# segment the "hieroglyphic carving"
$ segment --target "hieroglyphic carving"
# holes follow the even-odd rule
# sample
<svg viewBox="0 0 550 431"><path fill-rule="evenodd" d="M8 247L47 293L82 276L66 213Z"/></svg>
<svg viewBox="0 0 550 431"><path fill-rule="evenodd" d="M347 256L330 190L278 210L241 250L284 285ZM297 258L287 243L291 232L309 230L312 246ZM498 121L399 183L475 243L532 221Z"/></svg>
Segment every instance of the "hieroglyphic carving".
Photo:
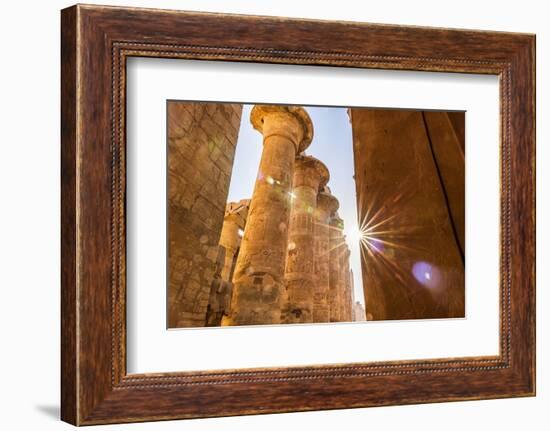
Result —
<svg viewBox="0 0 550 431"><path fill-rule="evenodd" d="M323 191L318 194L315 230L315 239L317 255L315 260L316 266L317 281L314 293L314 322L330 322L330 307L329 303L330 283L330 260L331 256L330 237L330 220L339 207L339 202L331 193L327 186Z"/></svg>
<svg viewBox="0 0 550 431"><path fill-rule="evenodd" d="M282 310L282 319L284 323L301 323L314 321L314 291L317 283L314 264L316 258L315 249L314 223L319 188L325 186L329 179L329 172L325 165L315 158L308 156L297 156L293 182L291 217L290 221L285 276L287 295L287 301Z"/></svg>
<svg viewBox="0 0 550 431"><path fill-rule="evenodd" d="M251 110L251 121L255 129L263 134L263 150L247 221L247 227L243 237L233 278L234 286L231 317L223 322L227 325L237 325L279 323L281 316L281 303L284 293L284 283L283 279L290 217L291 191L291 180L294 170L295 156L306 149L313 137L313 127L310 119L304 108L296 107L257 105Z"/></svg>
<svg viewBox="0 0 550 431"><path fill-rule="evenodd" d="M329 263L330 267L329 282L329 321L336 322L342 321L341 310L340 305L342 301L343 293L341 290L342 284L342 276L343 272L341 266L341 258L345 245L343 233L344 224L342 219L336 214L330 219L330 252Z"/></svg>
<svg viewBox="0 0 550 431"><path fill-rule="evenodd" d="M238 202L231 202L227 204L220 239L220 245L226 249L224 265L220 276L223 280L231 282L234 271L234 267L240 246L246 223L250 202L249 198Z"/></svg>

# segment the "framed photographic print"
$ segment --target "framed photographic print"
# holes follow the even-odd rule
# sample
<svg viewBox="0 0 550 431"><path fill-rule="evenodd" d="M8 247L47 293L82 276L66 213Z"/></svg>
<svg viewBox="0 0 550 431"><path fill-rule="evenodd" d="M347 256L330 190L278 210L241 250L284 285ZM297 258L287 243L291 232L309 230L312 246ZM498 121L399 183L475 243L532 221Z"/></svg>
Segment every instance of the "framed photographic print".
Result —
<svg viewBox="0 0 550 431"><path fill-rule="evenodd" d="M62 10L62 420L80 425L526 396L535 395L535 39L533 35L81 5Z"/></svg>

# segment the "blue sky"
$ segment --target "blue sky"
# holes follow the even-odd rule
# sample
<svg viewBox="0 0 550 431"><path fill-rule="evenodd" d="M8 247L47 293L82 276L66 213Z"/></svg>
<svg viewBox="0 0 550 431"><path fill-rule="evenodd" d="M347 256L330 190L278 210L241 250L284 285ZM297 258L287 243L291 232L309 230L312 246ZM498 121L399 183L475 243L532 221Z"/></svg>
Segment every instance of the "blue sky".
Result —
<svg viewBox="0 0 550 431"><path fill-rule="evenodd" d="M345 108L329 107L304 107L310 116L314 127L314 138L306 153L319 159L327 166L330 172L330 180L328 184L332 192L338 199L340 203L339 215L344 221L344 230L351 253L350 258L350 265L354 275L355 299L364 304L361 274L359 241L357 234L357 216L355 183L353 179L354 172L351 125ZM250 112L253 106L244 104L241 122L229 192L228 201L235 201L251 198L262 152L262 135L253 128L250 122Z"/></svg>

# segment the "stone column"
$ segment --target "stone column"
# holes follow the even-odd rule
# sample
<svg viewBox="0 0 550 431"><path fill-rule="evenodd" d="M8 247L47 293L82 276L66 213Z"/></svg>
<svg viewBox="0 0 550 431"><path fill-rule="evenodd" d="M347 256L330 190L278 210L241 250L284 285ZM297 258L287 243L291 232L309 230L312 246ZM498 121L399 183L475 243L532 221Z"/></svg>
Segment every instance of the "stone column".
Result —
<svg viewBox="0 0 550 431"><path fill-rule="evenodd" d="M355 303L355 299L353 296L353 284L351 281L351 272L348 265L348 270L346 280L346 286L348 294L347 295L348 301L346 305L347 314L348 318L348 322L353 322L353 304Z"/></svg>
<svg viewBox="0 0 550 431"><path fill-rule="evenodd" d="M349 263L350 251L346 243L345 245L341 259L341 274L339 286L340 296L339 306L340 312L340 321L345 322L352 321L351 314L351 300L350 271Z"/></svg>
<svg viewBox="0 0 550 431"><path fill-rule="evenodd" d="M319 193L317 202L316 221L316 267L317 281L314 293L314 322L330 322L329 302L330 280L330 249L329 245L330 233L330 220L332 216L339 207L339 202L327 189Z"/></svg>
<svg viewBox="0 0 550 431"><path fill-rule="evenodd" d="M340 286L342 273L341 268L341 257L344 251L343 220L338 216L336 215L331 218L330 225L330 254L329 259L330 263L329 270L329 306L330 322L337 322L341 321L341 310L339 306L341 299L341 293L339 287Z"/></svg>
<svg viewBox="0 0 550 431"><path fill-rule="evenodd" d="M315 158L308 156L297 156L293 182L293 195L289 228L288 247L285 274L285 278L287 293L287 302L283 307L282 320L286 323L313 323L313 310L315 279L315 246L314 239L315 211L317 207L317 199L319 188L325 186L329 179L329 172L325 165Z"/></svg>
<svg viewBox="0 0 550 431"><path fill-rule="evenodd" d="M263 136L263 151L247 220L247 226L245 230L235 268L233 280L234 284L231 317L223 324L232 325L275 324L280 323L281 313L281 299L284 288L284 273L286 256L291 199L291 189L296 155L304 151L311 142L313 135L313 126L307 113L303 108L279 106L257 105L251 111L251 123Z"/></svg>
<svg viewBox="0 0 550 431"><path fill-rule="evenodd" d="M235 256L239 249L245 226L249 204L250 200L242 200L238 202L232 202L227 204L219 244L225 248L225 259L223 268L221 274L221 278L225 281L232 282L233 268L235 262Z"/></svg>
<svg viewBox="0 0 550 431"><path fill-rule="evenodd" d="M238 217L236 214L226 213L220 237L220 246L224 247L225 251L225 259L223 268L221 274L221 278L225 281L231 281L230 278L233 260L235 254L240 244L240 238L238 233L240 228L238 224Z"/></svg>

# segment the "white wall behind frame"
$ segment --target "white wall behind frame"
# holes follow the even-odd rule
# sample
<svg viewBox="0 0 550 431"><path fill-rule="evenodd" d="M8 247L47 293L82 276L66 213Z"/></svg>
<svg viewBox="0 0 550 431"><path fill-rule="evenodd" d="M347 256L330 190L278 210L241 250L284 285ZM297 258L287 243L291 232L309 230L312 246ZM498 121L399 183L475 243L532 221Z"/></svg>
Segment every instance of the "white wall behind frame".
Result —
<svg viewBox="0 0 550 431"><path fill-rule="evenodd" d="M133 58L128 60L128 130L127 159L128 189L127 239L128 303L128 369L129 373L317 364L490 355L498 355L499 217L499 133L498 80L497 76L347 69L340 68L212 62L166 59ZM250 102L456 110L466 110L466 319L453 319L310 325L294 325L166 330L166 119L166 99Z"/></svg>
<svg viewBox="0 0 550 431"><path fill-rule="evenodd" d="M2 112L0 174L3 206L0 215L0 284L3 296L0 317L3 343L0 364L3 371L0 397L4 403L0 425L2 429L54 431L75 429L59 421L59 248L59 9L74 4L69 0L31 1L4 3L0 17L4 59L0 72L1 106ZM461 28L527 32L537 32L537 112L538 120L537 179L537 248L539 263L537 270L537 397L345 410L102 426L93 430L126 431L140 430L217 431L235 430L252 431L311 430L322 431L371 429L376 430L394 430L449 431L492 429L501 431L546 430L550 419L550 312L550 298L545 287L549 285L550 237L550 193L546 192L550 184L550 150L550 127L545 119L550 118L550 31L546 2L538 0L496 1L463 0L452 4L435 0L362 2L355 0L322 1L270 0L101 0L102 4L328 19Z"/></svg>

